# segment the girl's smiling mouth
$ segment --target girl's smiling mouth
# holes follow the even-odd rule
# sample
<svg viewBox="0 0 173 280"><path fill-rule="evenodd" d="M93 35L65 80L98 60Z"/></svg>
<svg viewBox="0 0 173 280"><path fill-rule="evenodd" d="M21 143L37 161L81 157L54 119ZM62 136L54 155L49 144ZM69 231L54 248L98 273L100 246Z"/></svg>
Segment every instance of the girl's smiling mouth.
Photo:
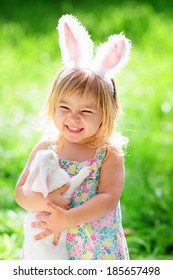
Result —
<svg viewBox="0 0 173 280"><path fill-rule="evenodd" d="M84 128L79 128L66 125L65 126L69 132L70 131L72 133L78 133L82 131L83 129Z"/></svg>

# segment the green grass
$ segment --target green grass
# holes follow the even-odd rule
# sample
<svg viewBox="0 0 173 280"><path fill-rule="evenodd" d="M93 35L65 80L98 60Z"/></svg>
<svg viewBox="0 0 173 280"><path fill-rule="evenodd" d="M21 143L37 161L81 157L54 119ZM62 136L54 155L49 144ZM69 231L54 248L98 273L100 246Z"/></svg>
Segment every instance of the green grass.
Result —
<svg viewBox="0 0 173 280"><path fill-rule="evenodd" d="M173 81L172 77L173 69L172 43L173 39L173 22L171 14L172 3L152 0L151 2L111 1L94 1L90 3L82 1L29 1L25 3L19 0L15 1L2 1L0 15L0 59L1 63L0 72L0 113L0 150L1 154L0 169L0 259L18 259L19 254L23 239L23 221L25 213L14 201L14 190L17 179L35 142L39 139L40 135L32 129L32 121L34 116L40 109L51 87L54 77L61 66L60 55L56 27L58 19L63 13L71 13L77 16L87 28L96 44L105 40L110 34L124 31L127 37L131 38L133 45L130 62L123 72L117 76L117 80L119 96L122 106L122 114L117 127L130 140L126 153L126 180L121 202L123 215L123 224L125 228L130 228L133 232L127 239L131 259L173 259L173 241L172 230L173 226L172 213L172 204L173 190L172 186L173 172L173 159L172 155L173 141Z"/></svg>

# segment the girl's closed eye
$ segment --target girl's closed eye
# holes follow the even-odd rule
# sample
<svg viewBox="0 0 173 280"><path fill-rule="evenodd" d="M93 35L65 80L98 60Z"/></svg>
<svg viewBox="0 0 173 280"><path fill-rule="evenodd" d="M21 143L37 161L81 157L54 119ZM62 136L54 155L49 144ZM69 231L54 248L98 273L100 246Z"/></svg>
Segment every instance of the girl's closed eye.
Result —
<svg viewBox="0 0 173 280"><path fill-rule="evenodd" d="M94 112L89 110L83 110L80 112L90 114L94 114Z"/></svg>
<svg viewBox="0 0 173 280"><path fill-rule="evenodd" d="M61 109L67 110L70 110L67 106L61 105L58 107Z"/></svg>
<svg viewBox="0 0 173 280"><path fill-rule="evenodd" d="M82 113L87 114L92 114L96 113L96 111L92 109L85 109L81 110Z"/></svg>

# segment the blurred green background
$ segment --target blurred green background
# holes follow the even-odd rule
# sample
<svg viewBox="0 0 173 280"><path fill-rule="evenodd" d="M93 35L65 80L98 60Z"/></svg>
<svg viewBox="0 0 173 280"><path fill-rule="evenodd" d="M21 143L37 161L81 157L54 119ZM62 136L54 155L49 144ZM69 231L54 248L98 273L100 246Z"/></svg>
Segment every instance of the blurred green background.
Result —
<svg viewBox="0 0 173 280"><path fill-rule="evenodd" d="M32 121L34 116L41 108L53 82L55 76L61 65L58 37L56 29L58 19L62 14L71 13L76 16L85 25L96 44L105 41L109 35L123 31L133 41L133 47L129 64L117 77L117 82L120 101L122 105L122 114L118 123L119 131L129 138L129 144L126 151L126 181L121 201L124 227L127 233L127 241L131 259L173 259L173 220L172 216L173 204L173 190L172 186L173 176L173 48L173 2L169 0L134 1L116 0L97 1L57 0L43 1L1 0L0 15L0 152L1 159L0 164L0 259L18 259L23 237L23 221L25 213L14 201L14 191L16 182L33 146L41 135L32 129Z"/></svg>

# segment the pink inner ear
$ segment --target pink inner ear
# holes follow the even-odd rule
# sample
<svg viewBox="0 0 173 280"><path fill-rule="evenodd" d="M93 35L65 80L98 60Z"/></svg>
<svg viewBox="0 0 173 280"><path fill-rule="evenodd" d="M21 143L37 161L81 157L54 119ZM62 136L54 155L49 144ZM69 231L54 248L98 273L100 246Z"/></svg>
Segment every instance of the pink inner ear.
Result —
<svg viewBox="0 0 173 280"><path fill-rule="evenodd" d="M66 44L70 57L75 63L76 65L78 61L78 58L79 48L76 40L68 25L67 24L67 23L64 24L65 34L65 40Z"/></svg>
<svg viewBox="0 0 173 280"><path fill-rule="evenodd" d="M47 177L42 178L42 192L44 197L48 197L47 196L49 192L51 180L50 175L45 176Z"/></svg>
<svg viewBox="0 0 173 280"><path fill-rule="evenodd" d="M51 179L49 174L46 179L46 181L48 192L50 188Z"/></svg>
<svg viewBox="0 0 173 280"><path fill-rule="evenodd" d="M115 44L112 46L111 47L108 51L103 61L102 65L105 70L107 70L111 69L116 66L119 62L122 56L124 50L124 46L125 44L123 40L120 41L116 44Z"/></svg>

